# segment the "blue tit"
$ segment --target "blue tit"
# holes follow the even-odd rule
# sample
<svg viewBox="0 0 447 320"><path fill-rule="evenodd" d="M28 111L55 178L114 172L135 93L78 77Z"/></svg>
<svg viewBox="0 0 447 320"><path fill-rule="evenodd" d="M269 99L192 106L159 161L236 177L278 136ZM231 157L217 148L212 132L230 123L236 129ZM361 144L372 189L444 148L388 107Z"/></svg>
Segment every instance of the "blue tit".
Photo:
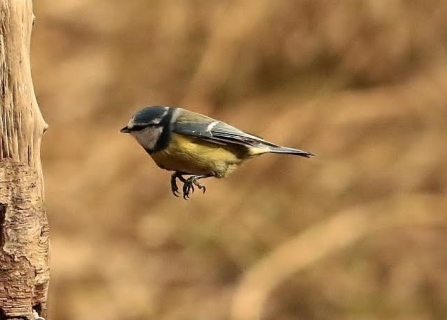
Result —
<svg viewBox="0 0 447 320"><path fill-rule="evenodd" d="M224 178L233 171L245 160L266 153L291 154L309 158L314 154L302 150L279 146L254 135L246 133L232 126L204 115L179 108L163 106L152 106L141 109L132 116L126 126L119 131L123 133L130 133L146 151L160 168L174 172L171 177L171 192L178 197L180 193L177 183L177 179L183 183L183 198L188 199L195 186L204 192L206 188L198 180L210 177Z"/></svg>

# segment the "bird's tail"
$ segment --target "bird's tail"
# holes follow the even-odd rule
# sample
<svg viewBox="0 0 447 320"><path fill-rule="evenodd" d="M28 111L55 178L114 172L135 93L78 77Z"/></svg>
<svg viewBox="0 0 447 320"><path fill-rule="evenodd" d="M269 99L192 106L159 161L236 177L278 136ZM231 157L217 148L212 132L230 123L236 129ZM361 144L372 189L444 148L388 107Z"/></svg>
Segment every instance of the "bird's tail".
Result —
<svg viewBox="0 0 447 320"><path fill-rule="evenodd" d="M291 148L278 146L276 147L271 146L270 148L269 146L269 152L273 153L282 154L287 154L296 155L309 158L312 156L314 156L316 155L309 152L298 149Z"/></svg>

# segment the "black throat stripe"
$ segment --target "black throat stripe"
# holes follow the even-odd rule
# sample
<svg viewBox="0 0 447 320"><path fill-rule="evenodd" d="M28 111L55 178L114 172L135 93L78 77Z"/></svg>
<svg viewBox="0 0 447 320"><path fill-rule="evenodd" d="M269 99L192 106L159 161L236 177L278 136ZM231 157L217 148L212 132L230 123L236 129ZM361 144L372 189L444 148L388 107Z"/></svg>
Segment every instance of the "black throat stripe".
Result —
<svg viewBox="0 0 447 320"><path fill-rule="evenodd" d="M170 108L168 109L168 113L163 117L159 124L162 129L162 131L155 146L153 150L147 151L150 153L160 151L168 147L172 137L172 124L171 119L172 121L173 114L176 108Z"/></svg>

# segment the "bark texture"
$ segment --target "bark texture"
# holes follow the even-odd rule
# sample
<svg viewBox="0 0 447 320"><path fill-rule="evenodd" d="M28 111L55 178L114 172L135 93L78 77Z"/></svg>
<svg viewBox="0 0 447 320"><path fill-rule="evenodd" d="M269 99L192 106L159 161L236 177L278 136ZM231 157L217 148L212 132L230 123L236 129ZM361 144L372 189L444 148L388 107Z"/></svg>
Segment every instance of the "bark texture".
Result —
<svg viewBox="0 0 447 320"><path fill-rule="evenodd" d="M47 127L37 104L31 76L30 59L30 41L33 22L32 0L0 0L0 176L0 319L34 319L33 308L41 316L46 317L46 305L49 277L49 232L44 203L44 191L42 171L40 159L40 149L42 136Z"/></svg>

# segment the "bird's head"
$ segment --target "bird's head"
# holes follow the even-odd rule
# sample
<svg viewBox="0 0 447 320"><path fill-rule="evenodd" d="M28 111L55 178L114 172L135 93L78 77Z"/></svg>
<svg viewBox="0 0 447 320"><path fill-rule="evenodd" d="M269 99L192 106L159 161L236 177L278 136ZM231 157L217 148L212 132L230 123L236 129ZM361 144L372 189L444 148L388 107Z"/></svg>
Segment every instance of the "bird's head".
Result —
<svg viewBox="0 0 447 320"><path fill-rule="evenodd" d="M164 131L169 129L170 117L169 113L170 109L169 107L159 106L153 106L144 108L135 113L130 119L127 125L120 130L120 132L131 134L140 144L146 151L151 152L155 151L160 148L161 141L160 140Z"/></svg>

